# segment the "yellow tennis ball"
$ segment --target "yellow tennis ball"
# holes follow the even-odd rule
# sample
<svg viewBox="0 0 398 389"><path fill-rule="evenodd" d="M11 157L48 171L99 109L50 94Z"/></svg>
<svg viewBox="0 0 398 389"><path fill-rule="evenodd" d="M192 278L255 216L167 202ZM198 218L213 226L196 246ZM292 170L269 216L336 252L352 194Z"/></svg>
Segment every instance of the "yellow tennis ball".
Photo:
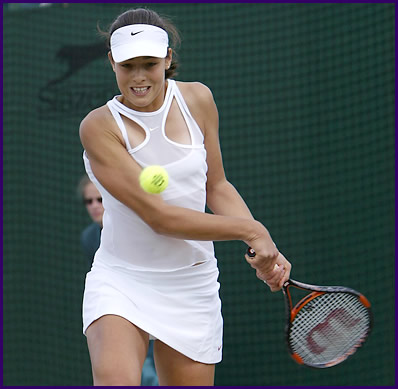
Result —
<svg viewBox="0 0 398 389"><path fill-rule="evenodd" d="M148 166L142 170L139 177L139 181L141 186L145 191L149 193L156 194L163 192L167 188L169 179L167 171L161 166L155 165L151 165L153 166Z"/></svg>

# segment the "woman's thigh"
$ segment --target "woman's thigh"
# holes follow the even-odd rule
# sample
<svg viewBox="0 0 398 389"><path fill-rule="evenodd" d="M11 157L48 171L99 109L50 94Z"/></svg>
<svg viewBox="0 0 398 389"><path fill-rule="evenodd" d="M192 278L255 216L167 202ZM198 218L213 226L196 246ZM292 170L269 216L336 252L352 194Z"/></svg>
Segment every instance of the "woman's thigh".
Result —
<svg viewBox="0 0 398 389"><path fill-rule="evenodd" d="M159 381L159 385L166 386L214 386L215 364L206 364L194 361L158 340L154 341L154 358Z"/></svg>
<svg viewBox="0 0 398 389"><path fill-rule="evenodd" d="M142 368L146 355L148 347L148 334L127 320L119 316L113 315L105 315L92 323L88 328L86 333L93 374L94 385L101 385L110 386L121 385L125 386L140 385Z"/></svg>

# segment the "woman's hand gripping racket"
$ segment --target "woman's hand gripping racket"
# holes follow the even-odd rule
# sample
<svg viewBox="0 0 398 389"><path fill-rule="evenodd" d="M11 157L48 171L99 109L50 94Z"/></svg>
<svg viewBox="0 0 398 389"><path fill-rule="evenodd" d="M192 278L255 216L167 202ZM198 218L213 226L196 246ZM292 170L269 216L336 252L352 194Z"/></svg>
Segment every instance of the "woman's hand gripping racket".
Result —
<svg viewBox="0 0 398 389"><path fill-rule="evenodd" d="M306 365L315 368L327 368L341 363L356 351L365 341L369 335L372 327L372 320L371 305L364 295L350 288L339 286L318 286L303 283L289 279L283 286L283 293L285 298L287 323L285 329L288 348L292 357L297 363ZM299 289L310 292L293 307L290 291L291 286ZM253 249L248 248L247 253L250 258L256 255Z"/></svg>

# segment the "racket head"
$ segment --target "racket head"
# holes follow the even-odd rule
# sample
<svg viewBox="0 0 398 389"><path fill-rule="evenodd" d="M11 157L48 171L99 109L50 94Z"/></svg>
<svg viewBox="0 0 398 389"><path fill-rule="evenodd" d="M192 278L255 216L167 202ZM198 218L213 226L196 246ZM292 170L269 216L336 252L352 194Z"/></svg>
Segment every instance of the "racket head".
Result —
<svg viewBox="0 0 398 389"><path fill-rule="evenodd" d="M355 353L358 348L362 346L371 332L373 321L370 302L362 294L352 289L340 286L319 286L306 284L292 280L285 282L283 289L286 305L286 340L289 352L296 362L314 368L325 368L334 366L342 362ZM293 307L289 288L292 287L298 288L310 292L305 296Z"/></svg>

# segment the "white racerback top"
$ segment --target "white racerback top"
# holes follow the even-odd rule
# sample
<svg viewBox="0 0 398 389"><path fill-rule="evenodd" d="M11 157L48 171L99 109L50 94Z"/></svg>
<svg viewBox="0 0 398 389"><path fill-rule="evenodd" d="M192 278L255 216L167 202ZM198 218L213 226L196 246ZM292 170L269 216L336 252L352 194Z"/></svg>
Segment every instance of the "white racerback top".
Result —
<svg viewBox="0 0 398 389"><path fill-rule="evenodd" d="M165 191L160 194L167 203L203 212L205 211L207 170L206 153L203 134L190 112L174 80L169 80L163 105L156 112L142 112L131 109L119 102L116 95L107 104L122 134L128 153L143 167L150 165L162 165L169 173L169 184ZM177 239L155 233L136 213L112 196L99 182L93 174L87 155L84 151L83 157L87 173L102 195L104 208L103 225L100 246L95 256L94 263L103 262L109 266L122 267L135 270L156 271L171 271L187 267L199 262L215 259L213 242ZM165 126L168 113L174 98L182 114L189 132L191 144L176 143L166 136ZM126 117L139 125L146 132L144 141L132 149L122 117Z"/></svg>

